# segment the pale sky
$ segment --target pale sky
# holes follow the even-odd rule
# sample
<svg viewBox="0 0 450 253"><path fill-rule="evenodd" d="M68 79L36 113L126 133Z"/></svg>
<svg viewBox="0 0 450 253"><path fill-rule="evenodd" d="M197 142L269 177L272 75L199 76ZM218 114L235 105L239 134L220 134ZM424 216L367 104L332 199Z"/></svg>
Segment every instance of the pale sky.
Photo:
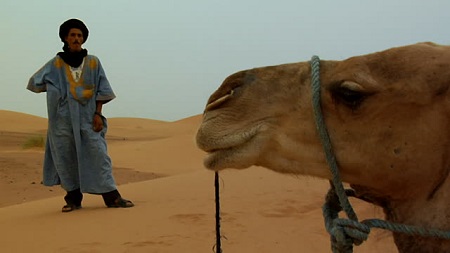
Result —
<svg viewBox="0 0 450 253"><path fill-rule="evenodd" d="M78 0L72 1L50 0L0 0L0 88L0 109L16 111L46 117L46 93L36 94L26 90L28 79L63 47L58 35L59 25L69 18L80 18L87 26L90 32L88 40L83 46L100 59L117 98L105 106L103 111L106 117L133 117L172 121L201 114L209 96L228 75L243 69L310 60L311 55L318 55L321 59L340 60L356 55L371 53L393 47L425 41L430 41L441 44L450 44L450 0L380 0L323 1L317 0L177 0Z"/></svg>

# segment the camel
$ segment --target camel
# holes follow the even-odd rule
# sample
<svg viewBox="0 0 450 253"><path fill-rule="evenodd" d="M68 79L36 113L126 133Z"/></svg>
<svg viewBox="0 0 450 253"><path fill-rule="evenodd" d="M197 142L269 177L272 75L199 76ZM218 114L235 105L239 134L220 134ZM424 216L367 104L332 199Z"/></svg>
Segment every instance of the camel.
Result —
<svg viewBox="0 0 450 253"><path fill-rule="evenodd" d="M349 183L358 196L382 207L387 221L404 224L450 231L450 47L426 42L389 49L365 55L352 57L342 61L320 61L321 106L343 182ZM204 162L206 168L216 171L228 168L243 169L253 165L265 167L277 172L330 179L331 175L327 164L314 120L311 98L311 67L309 62L299 62L244 70L230 75L209 98L196 137L197 146L207 152ZM399 252L450 252L450 240L413 236L394 232L393 237Z"/></svg>

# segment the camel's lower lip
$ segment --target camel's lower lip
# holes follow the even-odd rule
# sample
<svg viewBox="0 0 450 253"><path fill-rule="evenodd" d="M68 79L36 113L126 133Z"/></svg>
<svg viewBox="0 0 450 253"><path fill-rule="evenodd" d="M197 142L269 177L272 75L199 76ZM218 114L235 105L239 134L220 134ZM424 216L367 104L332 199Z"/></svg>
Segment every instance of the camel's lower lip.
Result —
<svg viewBox="0 0 450 253"><path fill-rule="evenodd" d="M254 148L251 148L255 145L256 139L254 135L253 137L245 140L245 142L242 142L238 145L230 147L217 149L212 149L208 151L206 156L204 159L204 166L208 169L216 171L229 168L240 169L244 168L249 167L257 160L258 154Z"/></svg>
<svg viewBox="0 0 450 253"><path fill-rule="evenodd" d="M197 135L197 146L208 153L204 160L205 167L212 170L218 170L228 168L236 168L236 166L242 167L241 164L247 164L247 161L254 161L256 155L256 150L252 148L257 140L263 125L256 125L246 131L236 131L218 134L211 134L213 128L209 127L206 132L205 129L200 129ZM209 137L213 135L213 138Z"/></svg>
<svg viewBox="0 0 450 253"><path fill-rule="evenodd" d="M204 166L208 169L215 170L219 170L218 165L220 160L223 160L219 157L223 157L221 154L223 150L214 150L216 151L208 152L205 158L204 159Z"/></svg>
<svg viewBox="0 0 450 253"><path fill-rule="evenodd" d="M226 150L235 149L245 145L253 139L259 132L261 127L260 126L256 126L245 132L236 131L236 132L223 133L219 135L211 134L211 128L207 131L203 131L203 129L200 129L197 134L197 144L199 148L209 153L221 152ZM207 138L212 135L214 138Z"/></svg>
<svg viewBox="0 0 450 253"><path fill-rule="evenodd" d="M204 159L204 164L207 169L215 170L219 170L232 167L231 165L235 159L234 157L236 153L236 149L234 148L229 148L227 149L217 149L213 151L208 152L205 158Z"/></svg>

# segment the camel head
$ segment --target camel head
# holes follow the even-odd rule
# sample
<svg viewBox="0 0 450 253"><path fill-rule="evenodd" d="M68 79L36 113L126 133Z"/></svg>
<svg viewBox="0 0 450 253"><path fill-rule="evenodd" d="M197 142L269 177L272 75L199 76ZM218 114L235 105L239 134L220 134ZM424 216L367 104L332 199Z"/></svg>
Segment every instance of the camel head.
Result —
<svg viewBox="0 0 450 253"><path fill-rule="evenodd" d="M373 190L378 195L393 198L404 198L416 194L418 188L432 195L448 178L450 161L450 47L427 43L420 43L338 61L321 61L321 103L323 113L343 181ZM261 166L279 172L330 178L330 174L315 124L311 98L311 69L309 61L244 70L229 76L209 98L196 139L198 147L207 152L204 164L209 169L218 171L227 168L243 169L253 165Z"/></svg>

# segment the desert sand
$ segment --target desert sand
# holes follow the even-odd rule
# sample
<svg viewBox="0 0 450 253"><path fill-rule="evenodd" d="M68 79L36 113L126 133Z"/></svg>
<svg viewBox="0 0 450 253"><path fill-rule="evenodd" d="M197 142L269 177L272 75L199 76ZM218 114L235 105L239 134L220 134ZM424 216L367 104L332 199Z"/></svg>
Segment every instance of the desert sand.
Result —
<svg viewBox="0 0 450 253"><path fill-rule="evenodd" d="M62 213L64 191L59 187L44 187L41 183L41 176L44 148L23 148L24 142L36 136L46 136L47 119L22 113L0 110L0 252L61 252L86 253L153 252L157 253L202 252L212 252L216 241L215 232L214 173L205 169L202 164L204 153L195 147L195 134L202 117L198 115L173 122L134 118L108 118L108 149L113 162L114 175L123 196L132 200L137 206L127 209L107 209L99 195L85 195L82 209L69 213ZM253 167L245 170L227 170L219 173L220 180L222 251L226 252L284 252L331 252L329 238L324 227L321 208L328 186L327 180L278 174L264 168ZM368 240L360 246L356 246L354 252L397 252L390 232L375 229L371 233ZM360 219L383 218L381 209L357 200L351 200Z"/></svg>

